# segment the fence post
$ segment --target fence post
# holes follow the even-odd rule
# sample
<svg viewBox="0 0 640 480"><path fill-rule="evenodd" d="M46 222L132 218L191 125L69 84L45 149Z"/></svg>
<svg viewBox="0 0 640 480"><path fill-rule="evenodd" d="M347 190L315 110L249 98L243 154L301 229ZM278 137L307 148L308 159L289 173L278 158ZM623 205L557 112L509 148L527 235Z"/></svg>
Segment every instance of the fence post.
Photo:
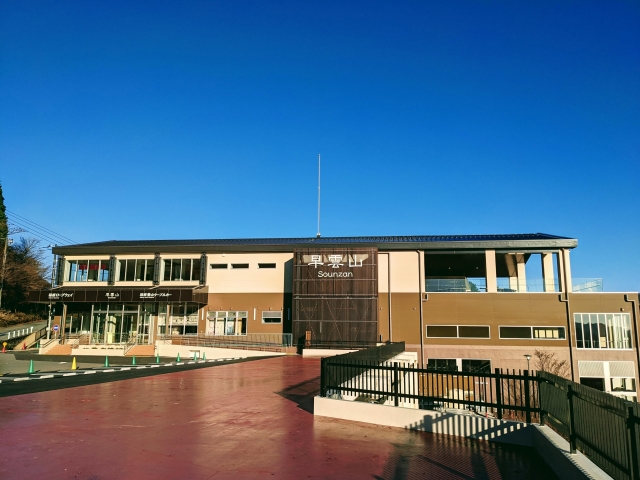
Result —
<svg viewBox="0 0 640 480"><path fill-rule="evenodd" d="M320 395L323 399L326 395L326 375L325 371L326 363L326 359L322 357L321 362L321 366L320 387Z"/></svg>
<svg viewBox="0 0 640 480"><path fill-rule="evenodd" d="M569 405L569 435L570 451L571 455L576 453L576 439L574 419L573 404L573 395L574 397L573 389L571 383L567 382L566 384L567 388L567 397Z"/></svg>
<svg viewBox="0 0 640 480"><path fill-rule="evenodd" d="M495 368L495 378L496 398L497 418L501 420L502 418L502 391L501 372L499 368Z"/></svg>
<svg viewBox="0 0 640 480"><path fill-rule="evenodd" d="M636 434L635 427L636 419L633 406L626 408L627 438L627 443L630 466L630 480L638 480L640 477L640 472L638 462L636 439Z"/></svg>
<svg viewBox="0 0 640 480"><path fill-rule="evenodd" d="M394 403L394 404L397 408L399 405L398 391L399 385L399 378L398 363L394 361L393 380L393 386L394 386L393 390L395 394Z"/></svg>
<svg viewBox="0 0 640 480"><path fill-rule="evenodd" d="M531 406L530 397L529 372L527 369L524 373L524 381L525 409L526 407L525 413L525 417L526 423L531 423Z"/></svg>
<svg viewBox="0 0 640 480"><path fill-rule="evenodd" d="M542 389L541 387L543 380L541 377L539 370L536 375L537 387L538 403L540 411L539 416L539 421L541 427L545 425L544 417L545 418L543 406L542 395Z"/></svg>

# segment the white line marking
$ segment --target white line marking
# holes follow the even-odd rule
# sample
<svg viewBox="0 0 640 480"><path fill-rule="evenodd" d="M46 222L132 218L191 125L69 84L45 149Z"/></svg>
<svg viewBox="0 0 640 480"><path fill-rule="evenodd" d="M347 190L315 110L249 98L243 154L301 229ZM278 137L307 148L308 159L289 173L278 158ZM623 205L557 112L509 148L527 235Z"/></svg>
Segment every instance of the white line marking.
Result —
<svg viewBox="0 0 640 480"><path fill-rule="evenodd" d="M14 382L17 381L22 381L29 380L31 379L27 377L25 378L16 378L15 377Z"/></svg>
<svg viewBox="0 0 640 480"><path fill-rule="evenodd" d="M184 362L177 362L179 363L175 363L175 365L184 365Z"/></svg>
<svg viewBox="0 0 640 480"><path fill-rule="evenodd" d="M84 373L85 375L90 374L94 374L98 372L95 371L85 371Z"/></svg>
<svg viewBox="0 0 640 480"><path fill-rule="evenodd" d="M101 370L104 372L113 372L116 370L114 369L109 369L105 370Z"/></svg>
<svg viewBox="0 0 640 480"><path fill-rule="evenodd" d="M162 365L154 364L156 365L151 365L150 369L151 368L157 368L161 366Z"/></svg>
<svg viewBox="0 0 640 480"><path fill-rule="evenodd" d="M74 376L78 374L76 373L68 373L66 374L61 375L63 376Z"/></svg>
<svg viewBox="0 0 640 480"><path fill-rule="evenodd" d="M40 379L53 378L54 378L54 375L46 375L39 377Z"/></svg>
<svg viewBox="0 0 640 480"><path fill-rule="evenodd" d="M121 371L126 371L131 369L131 367L124 367L119 370Z"/></svg>

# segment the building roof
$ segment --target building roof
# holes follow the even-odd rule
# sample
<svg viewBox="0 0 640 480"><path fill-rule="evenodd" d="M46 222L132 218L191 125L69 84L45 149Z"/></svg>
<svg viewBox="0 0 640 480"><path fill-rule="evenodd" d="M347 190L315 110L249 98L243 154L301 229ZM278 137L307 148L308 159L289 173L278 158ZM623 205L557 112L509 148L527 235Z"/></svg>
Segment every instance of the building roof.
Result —
<svg viewBox="0 0 640 480"><path fill-rule="evenodd" d="M62 255L149 252L206 252L210 251L287 252L296 248L331 247L376 247L381 250L419 250L483 249L487 248L504 249L542 249L573 248L577 246L577 239L540 233L525 234L459 235L374 236L352 237L265 238L245 239L206 239L184 240L114 240L55 247L53 252Z"/></svg>

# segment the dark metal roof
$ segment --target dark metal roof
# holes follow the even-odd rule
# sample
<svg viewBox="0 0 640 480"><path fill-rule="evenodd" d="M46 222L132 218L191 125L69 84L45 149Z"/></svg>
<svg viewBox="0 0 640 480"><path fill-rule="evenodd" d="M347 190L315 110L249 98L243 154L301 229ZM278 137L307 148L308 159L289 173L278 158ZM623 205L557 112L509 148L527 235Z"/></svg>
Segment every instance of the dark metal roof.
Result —
<svg viewBox="0 0 640 480"><path fill-rule="evenodd" d="M437 249L520 248L573 248L577 246L577 239L540 233L526 234L461 235L413 236L388 236L280 238L232 239L161 240L115 240L64 246L54 248L54 254L91 254L137 252L157 252L229 251L291 251L295 248L342 246L366 246L392 250Z"/></svg>

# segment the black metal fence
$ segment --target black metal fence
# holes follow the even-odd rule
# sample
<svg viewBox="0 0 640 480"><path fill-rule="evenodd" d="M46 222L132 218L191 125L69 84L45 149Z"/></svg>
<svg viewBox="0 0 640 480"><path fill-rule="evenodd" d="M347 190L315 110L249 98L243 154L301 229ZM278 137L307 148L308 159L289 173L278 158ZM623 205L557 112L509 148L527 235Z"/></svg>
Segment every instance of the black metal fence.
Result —
<svg viewBox="0 0 640 480"><path fill-rule="evenodd" d="M539 410L537 378L526 372L520 374L496 369L494 373L448 371L422 369L405 362L387 361L405 350L403 344L389 344L384 346L323 359L321 365L321 395L342 398L346 398L373 403L398 405L407 403L425 409L438 409L453 408L474 410L486 416L530 422L538 419Z"/></svg>
<svg viewBox="0 0 640 480"><path fill-rule="evenodd" d="M539 381L541 416L541 423L547 423L559 433L569 440L572 453L579 449L608 474L616 479L640 479L638 460L640 453L640 410L639 405L556 376L545 372L538 372Z"/></svg>
<svg viewBox="0 0 640 480"><path fill-rule="evenodd" d="M321 360L321 396L374 403L434 410L445 409L466 409L493 418L548 424L568 440L573 454L577 448L613 478L621 480L640 480L639 458L640 454L640 405L544 372L537 373L496 370L492 373L431 370L419 368L410 362L400 362L395 357L404 351L404 344L399 342Z"/></svg>

